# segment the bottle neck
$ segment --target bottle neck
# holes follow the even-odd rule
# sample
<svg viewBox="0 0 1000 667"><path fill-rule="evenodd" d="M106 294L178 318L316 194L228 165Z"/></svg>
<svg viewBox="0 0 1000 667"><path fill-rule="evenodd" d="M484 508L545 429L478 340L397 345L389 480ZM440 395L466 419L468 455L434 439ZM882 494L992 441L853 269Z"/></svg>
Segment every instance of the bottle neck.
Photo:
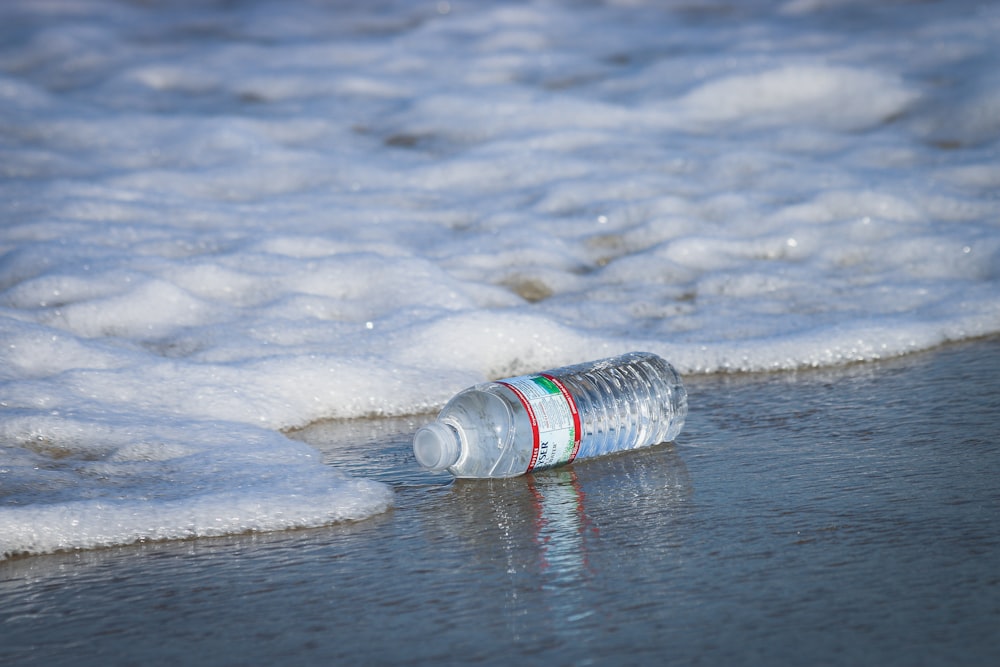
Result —
<svg viewBox="0 0 1000 667"><path fill-rule="evenodd" d="M424 468L433 471L443 471L457 462L461 454L461 439L456 429L452 426L439 421L434 421L417 430L413 439L413 449L416 460Z"/></svg>

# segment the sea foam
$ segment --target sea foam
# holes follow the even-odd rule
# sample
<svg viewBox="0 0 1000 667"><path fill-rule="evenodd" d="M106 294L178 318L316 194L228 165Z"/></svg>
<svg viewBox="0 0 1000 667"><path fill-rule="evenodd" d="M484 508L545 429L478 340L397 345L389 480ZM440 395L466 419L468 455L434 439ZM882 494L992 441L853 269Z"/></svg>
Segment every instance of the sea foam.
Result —
<svg viewBox="0 0 1000 667"><path fill-rule="evenodd" d="M852 2L750 2L719 11L686 3L385 3L339 7L263 1L245 5L143 5L93 0L67 3L7 2L0 9L0 216L0 554L9 555L363 519L393 504L389 485L344 476L283 433L319 420L431 412L472 382L642 349L662 354L684 373L783 370L875 360L1000 331L1000 238L997 7L970 2L899 6Z"/></svg>

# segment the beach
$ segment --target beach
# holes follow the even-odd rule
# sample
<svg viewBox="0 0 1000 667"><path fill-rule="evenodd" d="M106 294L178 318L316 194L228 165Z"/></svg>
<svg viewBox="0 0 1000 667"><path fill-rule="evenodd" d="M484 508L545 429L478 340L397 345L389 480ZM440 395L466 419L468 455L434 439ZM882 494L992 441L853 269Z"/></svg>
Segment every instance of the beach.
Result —
<svg viewBox="0 0 1000 667"><path fill-rule="evenodd" d="M0 666L432 664L989 665L1000 663L1000 448L997 440L1000 385L1000 3L979 1L875 2L864 0L381 0L377 3L315 0L5 0L0 9ZM500 481L456 480L418 468L409 441L459 390L481 383L632 352L656 353L677 367L690 393L688 422L674 442Z"/></svg>
<svg viewBox="0 0 1000 667"><path fill-rule="evenodd" d="M322 452L325 463L393 486L395 509L363 521L314 529L154 543L0 561L0 622L4 635L0 657L5 665L249 664L463 664L992 665L1000 656L1000 587L996 567L1000 554L1000 436L1000 339L991 338L943 347L890 361L795 373L706 375L686 377L691 405L687 426L676 442L505 480L459 481L421 471L412 460L409 437L428 416L318 423L294 434Z"/></svg>
<svg viewBox="0 0 1000 667"><path fill-rule="evenodd" d="M9 1L0 8L0 349L0 557L322 526L373 518L390 510L398 496L389 484L321 461L313 448L283 435L323 420L403 417L437 411L456 391L480 382L640 351L658 353L686 376L835 368L887 359L1000 333L1000 77L1000 6L975 0L919 4L813 0L578 2L573 0L341 3L290 1L136 3L119 0Z"/></svg>

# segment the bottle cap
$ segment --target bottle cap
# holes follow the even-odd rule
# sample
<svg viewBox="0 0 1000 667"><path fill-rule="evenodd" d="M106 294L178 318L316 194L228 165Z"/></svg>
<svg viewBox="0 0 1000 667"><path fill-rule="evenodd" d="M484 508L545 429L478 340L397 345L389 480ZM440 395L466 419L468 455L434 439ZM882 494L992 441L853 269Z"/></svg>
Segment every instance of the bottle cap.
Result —
<svg viewBox="0 0 1000 667"><path fill-rule="evenodd" d="M428 424L417 430L413 439L413 449L416 460L422 467L434 471L444 470L455 463L459 458L461 451L461 445L459 436L455 428L441 422L436 421Z"/></svg>

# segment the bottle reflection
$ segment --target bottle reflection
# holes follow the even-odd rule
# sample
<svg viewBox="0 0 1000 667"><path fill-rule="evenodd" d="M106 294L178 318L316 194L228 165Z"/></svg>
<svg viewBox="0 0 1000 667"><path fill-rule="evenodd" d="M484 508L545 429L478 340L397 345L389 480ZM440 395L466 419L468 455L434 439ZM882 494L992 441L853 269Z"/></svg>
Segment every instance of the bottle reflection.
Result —
<svg viewBox="0 0 1000 667"><path fill-rule="evenodd" d="M587 546L586 541L589 532L596 537L600 532L587 515L585 496L577 474L571 467L528 474L525 481L532 500L534 512L534 541L538 550L538 571L551 575L556 581L579 577L588 572Z"/></svg>
<svg viewBox="0 0 1000 667"><path fill-rule="evenodd" d="M687 470L672 444L578 463L569 466L536 472L515 478L491 480L456 480L448 503L452 535L468 545L480 568L503 572L506 621L512 640L522 644L550 642L557 639L580 641L600 622L599 600L619 587L661 576L664 563L684 540L681 519L692 490ZM626 573L620 566L622 552L638 549L649 554L648 558L628 558L633 565Z"/></svg>

